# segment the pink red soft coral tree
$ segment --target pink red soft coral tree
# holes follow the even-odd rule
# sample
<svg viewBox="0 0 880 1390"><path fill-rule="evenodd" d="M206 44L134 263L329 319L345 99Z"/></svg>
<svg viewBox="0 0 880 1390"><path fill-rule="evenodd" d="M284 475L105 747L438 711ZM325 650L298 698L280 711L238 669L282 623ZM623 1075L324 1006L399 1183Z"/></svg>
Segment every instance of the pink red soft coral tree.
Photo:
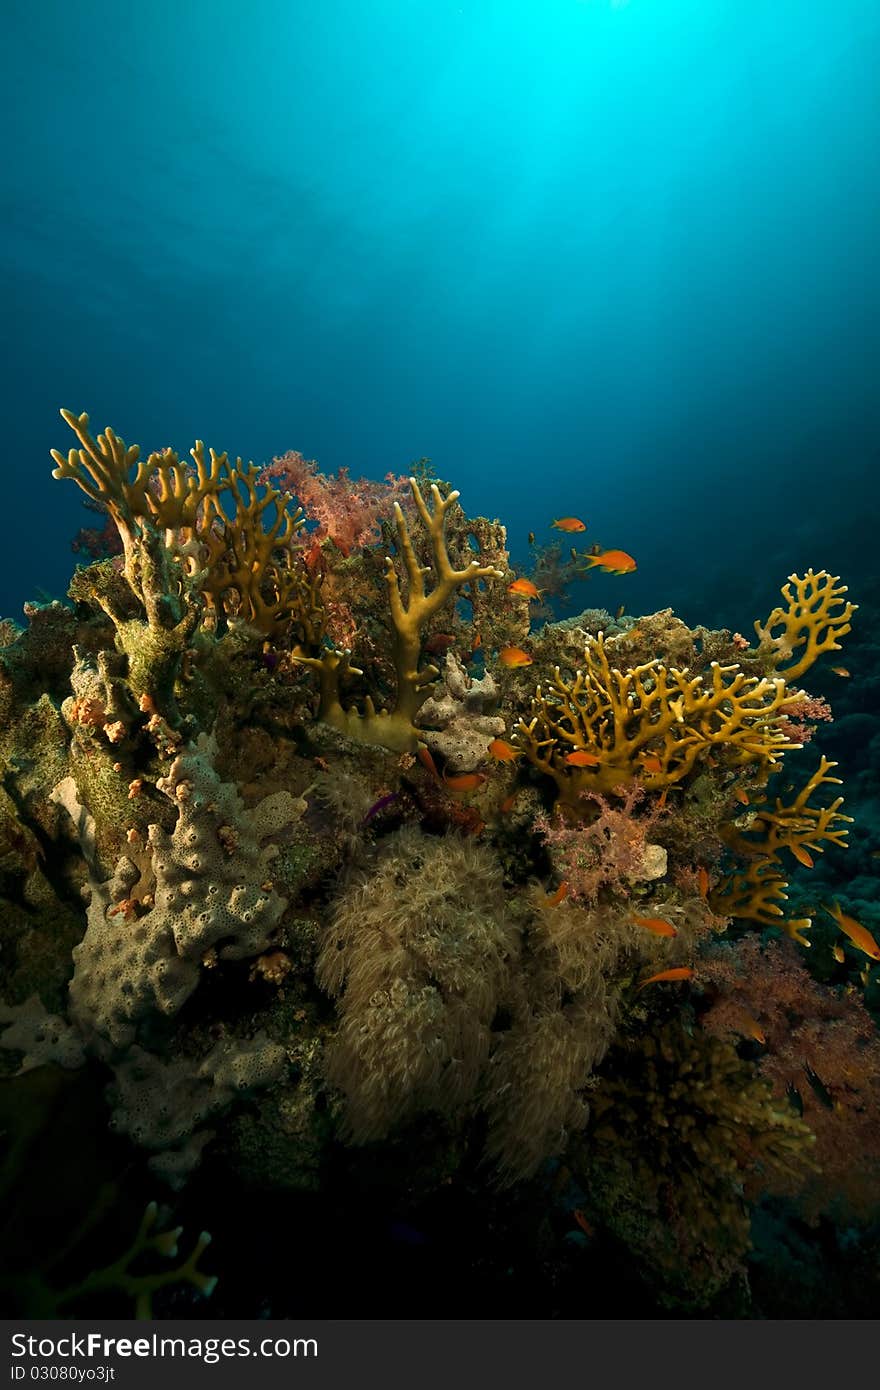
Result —
<svg viewBox="0 0 880 1390"><path fill-rule="evenodd" d="M594 817L590 823L572 823L560 814L550 816L542 812L535 819L534 826L545 842L557 873L566 881L571 898L589 905L595 904L601 890L608 890L624 898L630 898L633 883L646 877L645 868L648 845L647 837L662 813L656 802L638 816L634 813L646 796L643 788L637 786L622 790L623 800L620 806L614 806L601 794L590 792L582 794L581 801L594 807Z"/></svg>
<svg viewBox="0 0 880 1390"><path fill-rule="evenodd" d="M803 1102L803 1117L817 1137L815 1154L822 1173L806 1180L802 1198L807 1215L815 1217L834 1206L845 1219L873 1219L880 1213L880 1037L873 1019L856 993L821 985L812 978L791 942L779 940L764 943L752 935L734 944L720 946L700 960L700 982L714 987L718 994L701 1021L712 1034L728 1036L747 1034L749 1018L756 1021L766 1041L759 1067L780 1100L796 1090Z"/></svg>
<svg viewBox="0 0 880 1390"><path fill-rule="evenodd" d="M332 477L321 472L316 461L306 459L297 451L290 451L274 460L262 470L261 479L293 494L308 516L318 527L309 534L313 545L329 538L344 555L381 539L380 520L391 517L394 501L405 507L411 504L411 489L407 478L388 473L384 482L375 482L366 478L352 479L347 468L342 468Z"/></svg>

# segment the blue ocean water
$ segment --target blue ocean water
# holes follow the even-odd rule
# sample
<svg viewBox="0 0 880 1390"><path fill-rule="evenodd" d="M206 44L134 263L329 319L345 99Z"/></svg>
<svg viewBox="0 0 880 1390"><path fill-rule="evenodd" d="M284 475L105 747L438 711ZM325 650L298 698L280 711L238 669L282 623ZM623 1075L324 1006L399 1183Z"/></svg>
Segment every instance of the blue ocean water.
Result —
<svg viewBox="0 0 880 1390"><path fill-rule="evenodd" d="M879 7L870 0L320 0L130 0L6 0L0 88L7 148L0 236L7 345L2 376L6 517L0 612L18 618L25 598L66 591L72 535L85 520L75 489L52 482L48 449L71 443L56 411L66 405L149 449L171 444L184 453L195 437L261 462L294 447L322 465L378 477L424 455L461 489L466 509L505 520L515 558L560 513L585 517L591 538L637 556L638 573L584 584L582 602L643 611L672 604L688 619L742 626L769 610L784 576L813 564L845 575L854 591L874 573L880 412Z"/></svg>

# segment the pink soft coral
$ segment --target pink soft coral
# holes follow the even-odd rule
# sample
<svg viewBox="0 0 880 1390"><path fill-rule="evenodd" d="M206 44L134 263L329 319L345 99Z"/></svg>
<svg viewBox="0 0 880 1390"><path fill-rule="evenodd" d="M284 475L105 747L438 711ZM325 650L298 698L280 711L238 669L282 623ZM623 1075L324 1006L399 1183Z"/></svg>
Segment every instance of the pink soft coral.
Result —
<svg viewBox="0 0 880 1390"><path fill-rule="evenodd" d="M880 1212L880 1036L872 1018L859 997L848 990L821 985L813 979L789 941L763 942L751 935L734 944L724 944L700 961L700 981L718 991L702 1022L707 1031L720 1036L751 1035L751 1021L757 1023L766 1042L758 1066L781 1103L796 1090L803 1105L803 1117L817 1136L815 1155L822 1169L820 1177L804 1173L799 1199L810 1218L837 1207L845 1218L872 1219ZM824 1100L810 1081L811 1074L823 1088Z"/></svg>
<svg viewBox="0 0 880 1390"><path fill-rule="evenodd" d="M601 889L608 889L625 898L630 896L632 883L644 877L648 834L662 812L655 802L649 810L638 817L633 813L646 794L643 788L636 786L621 791L624 799L620 806L614 807L601 795L590 792L583 794L582 801L594 803L597 809L595 819L589 824L573 824L559 815L551 817L542 812L535 820L535 828L547 844L556 871L567 881L570 898L589 904L594 904Z"/></svg>
<svg viewBox="0 0 880 1390"><path fill-rule="evenodd" d="M293 494L308 516L318 527L310 533L311 544L318 544L328 537L344 555L380 539L380 520L391 516L394 501L407 505L412 501L408 479L388 473L384 482L375 482L366 478L352 479L347 468L340 468L334 477L323 474L314 460L307 460L297 451L290 451L263 468L260 478L263 483L272 483Z"/></svg>

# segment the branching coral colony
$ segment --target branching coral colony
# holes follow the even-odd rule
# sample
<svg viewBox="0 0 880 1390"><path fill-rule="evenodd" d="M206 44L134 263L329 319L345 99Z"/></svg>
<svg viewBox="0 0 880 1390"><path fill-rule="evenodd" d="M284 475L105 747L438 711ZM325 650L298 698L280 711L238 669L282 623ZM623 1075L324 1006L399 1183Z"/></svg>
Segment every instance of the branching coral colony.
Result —
<svg viewBox="0 0 880 1390"><path fill-rule="evenodd" d="M540 1181L548 1158L568 1152L622 1240L638 1212L637 1258L699 1303L699 1253L678 1282L668 1274L669 1241L657 1233L672 1200L653 1164L651 1189L632 1194L631 1113L663 1126L664 1069L633 1063L619 1085L607 1056L665 1059L681 1124L664 1131L669 1167L692 1162L691 1054L713 1080L711 1140L695 1190L710 1194L720 1172L736 1230L707 1218L699 1236L714 1286L732 1273L748 1244L748 1215L739 1183L740 1136L814 1189L809 1128L742 1056L700 1041L701 960L716 960L732 922L778 928L806 946L810 919L786 916L788 869L846 841L848 819L825 758L799 792L773 790L785 758L828 707L795 685L820 655L837 649L855 610L837 579L823 572L790 577L755 646L727 632L691 631L668 611L620 622L595 609L530 634L529 595L515 588L502 524L464 515L458 494L429 477L387 480L388 516L378 520L382 484L361 485L344 471L321 486L319 524L273 481L302 475L314 493L316 468L259 470L196 443L188 462L167 448L144 459L110 430L93 438L87 416L62 412L78 443L55 466L113 519L122 551L75 571L71 604L28 605L28 628L3 623L0 656L2 1058L8 1075L43 1066L103 1068L113 1126L143 1150L155 1176L179 1188L207 1153L257 1183L296 1190L317 1185L329 1144L391 1143L420 1124L435 1140L421 1154L423 1187L449 1180L477 1144L490 1182ZM618 1164L603 1159L620 1132L628 1148ZM525 661L503 661L524 642Z"/></svg>

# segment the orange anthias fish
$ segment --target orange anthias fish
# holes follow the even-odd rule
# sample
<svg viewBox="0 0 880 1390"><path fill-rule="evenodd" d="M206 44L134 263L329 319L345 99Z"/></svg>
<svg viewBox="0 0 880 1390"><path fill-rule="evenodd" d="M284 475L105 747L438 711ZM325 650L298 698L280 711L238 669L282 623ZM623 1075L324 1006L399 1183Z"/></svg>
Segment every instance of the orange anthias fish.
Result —
<svg viewBox="0 0 880 1390"><path fill-rule="evenodd" d="M842 947L839 943L836 943L833 948L833 955L836 962L841 963L845 963L845 953Z"/></svg>
<svg viewBox="0 0 880 1390"><path fill-rule="evenodd" d="M595 1230L589 1222L581 1209L574 1209L573 1214L574 1218L578 1225L587 1237L591 1239L595 1237Z"/></svg>
<svg viewBox="0 0 880 1390"><path fill-rule="evenodd" d="M659 936L668 937L676 937L678 933L676 928L670 923L664 919L652 917L633 916L632 921L637 925L646 929Z"/></svg>
<svg viewBox="0 0 880 1390"><path fill-rule="evenodd" d="M650 773L658 773L662 772L662 762L658 756L650 754L642 753L640 757L644 770Z"/></svg>
<svg viewBox="0 0 880 1390"><path fill-rule="evenodd" d="M551 524L551 529L558 529L567 533L576 533L583 532L587 529L585 523L578 518L574 517L562 517L564 518L554 520Z"/></svg>
<svg viewBox="0 0 880 1390"><path fill-rule="evenodd" d="M419 760L426 769L435 779L440 780L440 775L430 750L424 745L420 745L417 751L417 756Z"/></svg>
<svg viewBox="0 0 880 1390"><path fill-rule="evenodd" d="M514 669L528 666L533 663L533 658L521 648L514 646L509 646L501 649L499 653L499 659L502 665L509 669Z"/></svg>
<svg viewBox="0 0 880 1390"><path fill-rule="evenodd" d="M700 866L698 873L698 883L700 896L704 899L708 897L710 882L708 871L704 866Z"/></svg>
<svg viewBox="0 0 880 1390"><path fill-rule="evenodd" d="M475 790L487 781L487 774L478 772L471 772L448 776L444 773L443 781L449 790L455 792L467 792Z"/></svg>
<svg viewBox="0 0 880 1390"><path fill-rule="evenodd" d="M579 749L567 754L564 758L565 764L574 767L596 767L600 765L601 761L600 757L583 749Z"/></svg>
<svg viewBox="0 0 880 1390"><path fill-rule="evenodd" d="M591 568L596 567L607 572L620 575L635 572L637 568L636 560L627 553L621 550L607 550L597 554L583 557L587 566Z"/></svg>
<svg viewBox="0 0 880 1390"><path fill-rule="evenodd" d="M850 677L850 671L846 668L842 666L836 666L831 668L832 672L840 677L845 678Z"/></svg>
<svg viewBox="0 0 880 1390"><path fill-rule="evenodd" d="M520 577L507 586L507 592L532 599L539 599L541 593L531 581L524 577Z"/></svg>
<svg viewBox="0 0 880 1390"><path fill-rule="evenodd" d="M762 1045L766 1045L766 1037L757 1020L744 1008L740 1008L738 1012L739 1018L738 1030Z"/></svg>
<svg viewBox="0 0 880 1390"><path fill-rule="evenodd" d="M638 988L639 990L654 982L663 982L684 981L692 979L695 973L693 969L688 967L676 967L655 974L642 981Z"/></svg>
<svg viewBox="0 0 880 1390"><path fill-rule="evenodd" d="M799 863L808 868L814 867L814 862L813 858L805 848L796 844L789 845L792 853Z"/></svg>
<svg viewBox="0 0 880 1390"><path fill-rule="evenodd" d="M495 738L489 743L487 752L498 762L512 762L522 755L521 751L517 749L505 740L499 738Z"/></svg>
<svg viewBox="0 0 880 1390"><path fill-rule="evenodd" d="M512 809L519 794L520 789L518 788L502 801L499 807L500 813L505 814L509 813Z"/></svg>
<svg viewBox="0 0 880 1390"><path fill-rule="evenodd" d="M748 795L743 788L737 786L734 790L734 795L737 801L744 806L749 806L749 799Z"/></svg>
<svg viewBox="0 0 880 1390"><path fill-rule="evenodd" d="M558 905L567 897L569 889L567 881L563 881L552 895L549 895L545 900L547 906L554 906Z"/></svg>
<svg viewBox="0 0 880 1390"><path fill-rule="evenodd" d="M840 929L856 947L873 960L880 961L880 947L870 932L855 919L843 912L837 902L832 910L826 906L824 910L834 919Z"/></svg>

